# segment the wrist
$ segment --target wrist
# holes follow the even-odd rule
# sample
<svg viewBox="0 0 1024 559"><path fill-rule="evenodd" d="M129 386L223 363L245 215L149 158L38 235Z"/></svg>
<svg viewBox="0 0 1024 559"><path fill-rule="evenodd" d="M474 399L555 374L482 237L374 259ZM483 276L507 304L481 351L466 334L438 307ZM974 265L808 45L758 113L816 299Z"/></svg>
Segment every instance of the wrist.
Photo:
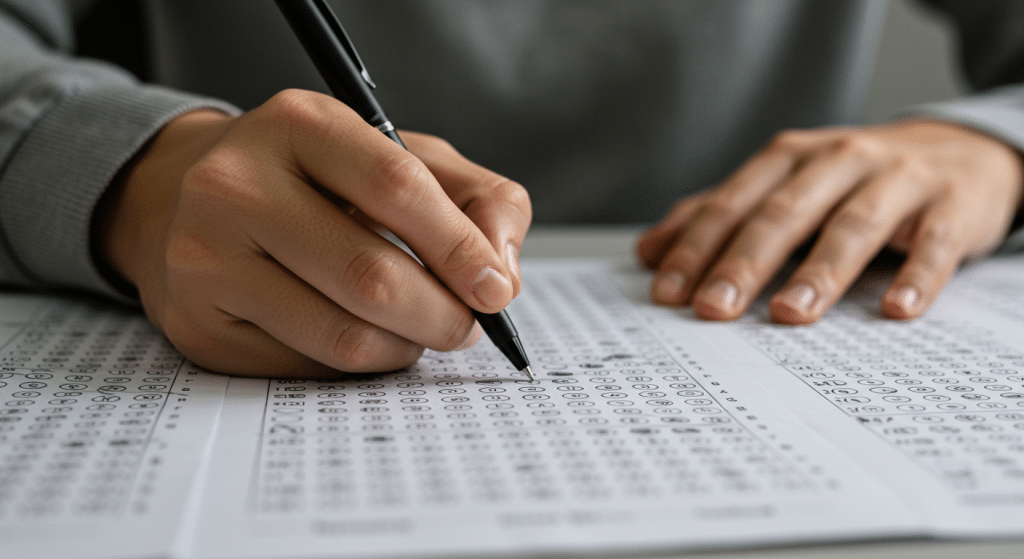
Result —
<svg viewBox="0 0 1024 559"><path fill-rule="evenodd" d="M144 268L142 261L147 246L160 242L159 227L166 219L168 209L173 205L178 187L185 172L220 135L233 117L217 111L204 109L185 113L167 123L121 170L112 181L97 207L93 222L93 254L98 266L116 288L126 292L135 287Z"/></svg>

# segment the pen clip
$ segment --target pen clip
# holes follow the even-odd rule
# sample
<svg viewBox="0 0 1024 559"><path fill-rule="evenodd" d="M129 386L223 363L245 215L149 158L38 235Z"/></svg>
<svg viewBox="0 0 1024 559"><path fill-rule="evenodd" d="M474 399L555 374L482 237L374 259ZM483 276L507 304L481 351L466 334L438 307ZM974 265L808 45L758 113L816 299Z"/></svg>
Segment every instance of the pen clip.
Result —
<svg viewBox="0 0 1024 559"><path fill-rule="evenodd" d="M371 88L377 88L371 79L365 66L358 55L352 42L337 17L326 2L326 0L313 0L313 2L339 42L347 52L352 60L358 67L360 75Z"/></svg>

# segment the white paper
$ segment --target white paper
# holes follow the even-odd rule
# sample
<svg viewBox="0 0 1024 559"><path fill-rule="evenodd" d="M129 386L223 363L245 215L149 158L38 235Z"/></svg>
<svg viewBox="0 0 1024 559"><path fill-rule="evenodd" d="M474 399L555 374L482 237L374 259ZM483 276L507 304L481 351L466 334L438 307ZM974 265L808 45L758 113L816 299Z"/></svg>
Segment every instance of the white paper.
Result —
<svg viewBox="0 0 1024 559"><path fill-rule="evenodd" d="M711 323L695 320L689 310L653 307L645 302L649 276L619 262L524 262L524 292L509 308L539 379L531 384L485 340L470 350L447 354L427 352L416 366L396 373L325 382L230 378L199 372L180 359L140 317L80 301L18 295L2 297L1 351L0 408L27 409L0 424L0 555L7 557L177 557L181 558L495 556L511 553L626 552L863 538L1020 536L1024 531L1024 300L1024 261L985 262L961 272L926 317L906 323L881 319L875 309L883 279L868 276L843 303L812 327L784 327L765 322L761 307L739 322ZM86 515L73 506L121 428L132 430L134 471L120 465L118 505ZM7 465L28 462L41 481L65 456L62 441L89 440L87 463L47 493L12 478ZM42 419L68 389L27 375L42 371L60 380L95 369L63 421ZM157 394L167 403L150 415L151 427L121 425L137 396ZM79 426L95 397L121 395L98 433ZM41 432L51 433L45 452L23 453ZM13 512L53 504L53 512L32 517ZM28 382L47 382L45 389L21 386Z"/></svg>
<svg viewBox="0 0 1024 559"><path fill-rule="evenodd" d="M105 558L167 555L178 528L189 489L201 468L219 411L227 378L201 371L185 361L141 315L96 300L51 298L29 295L4 295L0 301L0 331L4 336L0 344L0 556L7 558L28 557Z"/></svg>

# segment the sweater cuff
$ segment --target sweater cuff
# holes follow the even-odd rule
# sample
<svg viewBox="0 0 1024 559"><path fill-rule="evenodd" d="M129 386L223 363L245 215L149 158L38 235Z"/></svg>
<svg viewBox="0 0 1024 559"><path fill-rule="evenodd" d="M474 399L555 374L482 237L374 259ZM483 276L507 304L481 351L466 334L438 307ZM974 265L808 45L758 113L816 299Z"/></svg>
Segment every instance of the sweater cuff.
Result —
<svg viewBox="0 0 1024 559"><path fill-rule="evenodd" d="M166 123L185 112L207 108L238 115L238 109L224 102L186 94L155 86L118 86L80 90L62 98L36 123L25 137L5 173L6 195L0 202L8 239L24 272L38 285L79 288L101 293L124 302L134 302L133 298L110 283L92 259L90 248L92 218L101 196L121 169Z"/></svg>

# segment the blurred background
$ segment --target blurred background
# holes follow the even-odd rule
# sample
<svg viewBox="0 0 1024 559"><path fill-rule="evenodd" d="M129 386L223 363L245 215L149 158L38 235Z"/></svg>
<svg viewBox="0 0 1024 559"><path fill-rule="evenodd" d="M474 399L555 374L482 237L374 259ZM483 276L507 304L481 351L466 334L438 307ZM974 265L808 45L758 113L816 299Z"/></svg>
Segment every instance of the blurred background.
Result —
<svg viewBox="0 0 1024 559"><path fill-rule="evenodd" d="M903 107L917 103L940 100L956 96L966 91L959 67L958 48L950 25L919 2L908 0L895 0L891 3L889 16L882 38L878 61L866 108L868 122L878 122L886 120Z"/></svg>

